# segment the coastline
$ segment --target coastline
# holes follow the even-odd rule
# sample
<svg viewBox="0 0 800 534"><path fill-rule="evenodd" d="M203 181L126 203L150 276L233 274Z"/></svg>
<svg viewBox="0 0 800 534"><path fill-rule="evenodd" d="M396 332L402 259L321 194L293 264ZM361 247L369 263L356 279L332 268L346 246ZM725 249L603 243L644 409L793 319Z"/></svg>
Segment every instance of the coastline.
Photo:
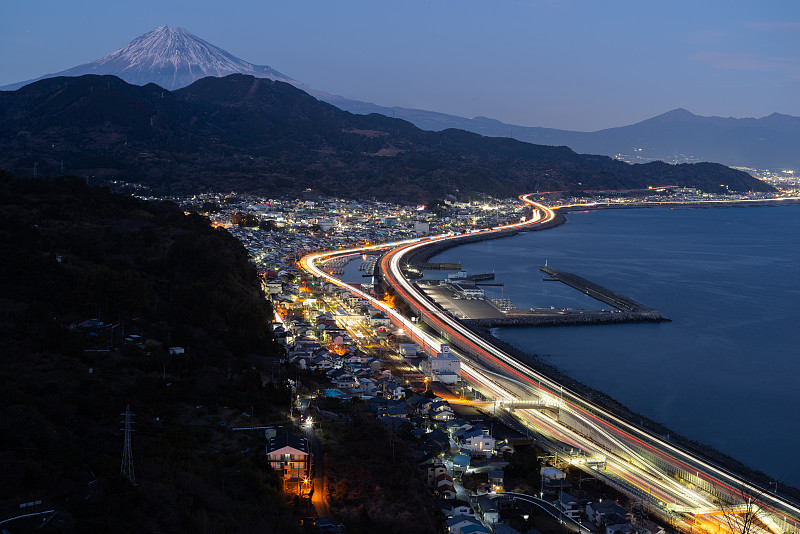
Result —
<svg viewBox="0 0 800 534"><path fill-rule="evenodd" d="M559 226L567 222L566 213L573 212L618 209L675 208L695 209L712 208L741 208L770 206L775 207L800 204L800 198L788 198L784 199L761 199L749 201L696 201L674 202L653 202L629 204L606 204L571 206L552 208L556 215L553 221L535 227L503 231L490 235L482 234L464 237L455 241L445 240L424 248L414 253L409 256L409 264L417 266L428 261L432 257L446 250L467 244L483 241L500 239L514 236L522 232L542 231Z"/></svg>
<svg viewBox="0 0 800 534"><path fill-rule="evenodd" d="M725 453L696 440L692 440L672 431L666 426L636 412L607 394L591 387L565 374L555 367L545 362L536 354L527 353L494 336L489 328L473 325L468 321L460 321L475 333L544 375L608 410L630 423L652 432L674 445L699 456L722 469L742 476L765 488L774 483L774 477L750 467ZM784 483L781 487L781 494L800 502L800 489Z"/></svg>
<svg viewBox="0 0 800 534"><path fill-rule="evenodd" d="M761 199L742 201L695 201L673 202L650 202L623 204L612 203L591 205L569 206L558 208L552 208L558 212L585 211L616 209L670 208L700 209L707 208L738 208L761 207L778 207L790 205L800 204L800 198L787 198L783 199Z"/></svg>
<svg viewBox="0 0 800 534"><path fill-rule="evenodd" d="M675 445L700 456L725 470L734 472L749 479L763 487L767 487L773 482L773 478L762 471L749 467L738 460L701 442L687 438L670 430L662 424L652 420L633 411L612 397L564 374L555 367L545 362L537 355L524 352L495 337L489 329L494 325L482 320L473 320L460 322L480 336L554 380L559 382L626 419L663 437ZM746 203L734 202L649 203L640 205L578 206L558 209L558 219L546 227L521 231L535 231L551 228L566 222L565 212L610 209L636 209L644 207L662 208L669 207L692 209L718 207L782 206L800 203L798 199L776 201L772 200ZM516 230L489 237L484 235L437 244L421 250L409 260L414 263L426 261L442 251L465 244L492 239L498 239L518 234L520 230ZM783 484L780 493L800 502L800 489Z"/></svg>

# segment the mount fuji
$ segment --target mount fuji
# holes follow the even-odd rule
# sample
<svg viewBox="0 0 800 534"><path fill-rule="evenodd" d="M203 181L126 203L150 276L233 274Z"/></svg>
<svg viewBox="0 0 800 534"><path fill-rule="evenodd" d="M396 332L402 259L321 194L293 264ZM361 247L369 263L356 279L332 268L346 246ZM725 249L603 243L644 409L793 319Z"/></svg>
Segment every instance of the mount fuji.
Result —
<svg viewBox="0 0 800 534"><path fill-rule="evenodd" d="M376 113L405 120L424 130L437 131L454 128L473 132L489 137L513 137L518 140L531 143L558 146L565 145L580 153L591 153L617 157L621 154L636 155L634 159L641 162L660 159L671 162L714 161L737 166L773 169L779 168L800 169L800 154L796 149L800 140L800 118L777 114L757 119L741 119L698 116L680 109L631 125L592 132L584 132L514 125L483 117L467 118L425 110L397 107L387 107L337 96L306 85L268 66L247 62L181 28L170 26L162 26L137 38L122 48L99 59L56 73L30 80L0 87L0 91L16 90L30 83L47 78L92 74L116 76L133 85L156 84L171 91L186 87L198 80L209 76L221 78L233 74L244 74L288 83L320 100L352 113L363 115Z"/></svg>
<svg viewBox="0 0 800 534"><path fill-rule="evenodd" d="M232 74L244 74L289 83L319 98L332 95L315 90L287 76L268 66L253 64L243 60L179 27L162 26L137 38L122 48L99 59L56 73L48 74L38 78L1 87L0 90L15 90L37 80L62 76L79 76L88 74L113 75L135 85L154 83L168 90L175 90L185 87L202 78L210 76L223 77Z"/></svg>

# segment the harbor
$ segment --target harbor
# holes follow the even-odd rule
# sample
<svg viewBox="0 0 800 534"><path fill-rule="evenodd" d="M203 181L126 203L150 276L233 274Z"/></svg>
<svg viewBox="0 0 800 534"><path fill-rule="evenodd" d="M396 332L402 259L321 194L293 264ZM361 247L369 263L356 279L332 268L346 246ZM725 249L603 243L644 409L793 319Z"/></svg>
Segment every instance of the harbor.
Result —
<svg viewBox="0 0 800 534"><path fill-rule="evenodd" d="M660 317L660 313L633 300L583 278L575 274L559 270L549 266L545 265L540 267L540 270L550 276L544 281L558 281L576 289L595 299L610 305L618 310L627 312L651 315Z"/></svg>
<svg viewBox="0 0 800 534"><path fill-rule="evenodd" d="M539 269L547 275L543 280L563 283L610 307L597 309L548 307L518 308L512 304L513 296L493 299L486 298L479 285L503 286L503 282L494 282L494 272L471 275L462 270L449 274L446 280L420 280L416 284L430 299L455 318L475 327L486 328L502 326L547 326L669 321L661 313L634 300L577 275L545 265Z"/></svg>

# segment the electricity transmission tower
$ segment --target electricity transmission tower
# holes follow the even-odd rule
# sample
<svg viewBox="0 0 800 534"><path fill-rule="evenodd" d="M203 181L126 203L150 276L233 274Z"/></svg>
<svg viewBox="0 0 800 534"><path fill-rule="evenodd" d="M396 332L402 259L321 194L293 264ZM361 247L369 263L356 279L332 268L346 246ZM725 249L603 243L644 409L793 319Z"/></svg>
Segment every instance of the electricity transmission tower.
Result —
<svg viewBox="0 0 800 534"><path fill-rule="evenodd" d="M134 468L132 454L131 440L132 426L135 423L131 420L135 414L132 413L128 404L125 412L119 415L125 416L123 429L125 433L124 442L124 448L121 466L121 474L128 479L134 485L136 485L135 480Z"/></svg>

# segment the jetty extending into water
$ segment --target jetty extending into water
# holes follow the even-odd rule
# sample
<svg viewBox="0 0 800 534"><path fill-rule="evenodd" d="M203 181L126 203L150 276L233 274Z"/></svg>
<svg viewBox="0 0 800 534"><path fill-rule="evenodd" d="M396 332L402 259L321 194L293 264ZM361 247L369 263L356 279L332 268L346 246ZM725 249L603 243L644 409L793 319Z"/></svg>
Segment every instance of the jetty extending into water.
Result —
<svg viewBox="0 0 800 534"><path fill-rule="evenodd" d="M425 270L442 270L461 271L462 268L460 263L426 262L421 262L416 265L418 269Z"/></svg>
<svg viewBox="0 0 800 534"><path fill-rule="evenodd" d="M660 313L629 298L572 273L555 269L546 265L540 266L540 270L549 275L548 281L559 281L574 288L595 299L605 303L621 311L628 312L646 314L657 314L660 318Z"/></svg>
<svg viewBox="0 0 800 534"><path fill-rule="evenodd" d="M461 321L471 328L487 328L505 326L546 326L623 323L636 322L653 322L670 321L662 316L661 313L629 298L574 274L547 266L543 266L539 268L549 276L545 281L555 281L564 283L603 303L607 304L613 308L597 310L564 308L543 308L521 309L508 307L502 308L503 316L466 316Z"/></svg>

